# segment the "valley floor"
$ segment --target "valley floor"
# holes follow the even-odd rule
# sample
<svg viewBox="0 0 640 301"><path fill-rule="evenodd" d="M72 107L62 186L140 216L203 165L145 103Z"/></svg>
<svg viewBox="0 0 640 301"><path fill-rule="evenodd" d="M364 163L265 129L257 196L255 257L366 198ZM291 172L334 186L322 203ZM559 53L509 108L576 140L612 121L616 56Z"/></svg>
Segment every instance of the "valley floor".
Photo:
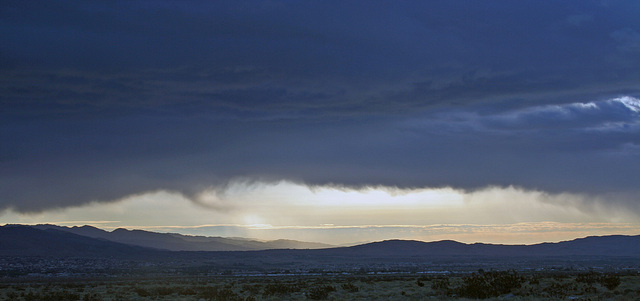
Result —
<svg viewBox="0 0 640 301"><path fill-rule="evenodd" d="M328 275L306 276L217 276L169 277L147 278L143 277L121 278L116 277L87 279L69 278L40 278L19 279L5 278L0 281L0 300L84 300L88 301L137 300L324 300L471 300L475 299L498 300L640 300L640 276L639 272L615 273L585 272L575 273L556 272L552 273L520 273L513 271L477 271L473 273L444 275Z"/></svg>

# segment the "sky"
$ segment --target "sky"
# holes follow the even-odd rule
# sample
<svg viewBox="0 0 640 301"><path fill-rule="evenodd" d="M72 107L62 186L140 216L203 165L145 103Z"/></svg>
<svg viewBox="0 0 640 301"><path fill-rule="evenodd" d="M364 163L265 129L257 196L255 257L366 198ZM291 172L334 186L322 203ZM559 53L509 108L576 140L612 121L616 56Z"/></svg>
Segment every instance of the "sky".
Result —
<svg viewBox="0 0 640 301"><path fill-rule="evenodd" d="M235 236L269 239L285 238L343 244L396 238L426 240L453 239L466 242L527 243L564 240L591 235L640 234L640 18L640 4L636 1L470 1L140 1L5 1L0 2L0 223L55 223L68 226L90 224L107 230L122 227L200 235Z"/></svg>

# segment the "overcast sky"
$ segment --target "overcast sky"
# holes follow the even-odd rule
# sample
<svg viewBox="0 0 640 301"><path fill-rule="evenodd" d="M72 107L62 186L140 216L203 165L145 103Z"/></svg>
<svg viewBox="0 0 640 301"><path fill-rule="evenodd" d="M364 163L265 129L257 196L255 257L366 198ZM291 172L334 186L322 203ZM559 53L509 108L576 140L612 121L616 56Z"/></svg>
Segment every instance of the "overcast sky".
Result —
<svg viewBox="0 0 640 301"><path fill-rule="evenodd" d="M469 200L494 190L501 205L505 195L517 196L520 209L541 202L561 207L572 206L581 214L559 217L545 211L518 220L490 216L469 223L484 224L493 219L502 222L639 222L640 208L640 1L241 1L3 1L0 5L0 211L0 222L11 222L41 214L94 206L125 206L126 200L155 207L152 196L178 206L197 206L212 216L201 224L255 224L230 218L265 203L279 209L279 216L259 217L260 224L300 226L303 220L285 218L302 213L288 199L331 207L318 191L366 194L400 189L410 195L447 189L458 199ZM432 219L428 209L421 221L407 216L413 207L394 198L392 193L382 197L406 212L391 218L382 212L351 224L331 213L317 218L316 224L369 225L404 225L461 224L461 220ZM251 200L228 191L257 186L266 194L252 194ZM135 226L156 225L166 213L158 213ZM277 189L286 196L273 201L263 196ZM620 208L625 217L596 208ZM183 212L182 221L190 221L190 213ZM343 210L345 216L354 216L356 211ZM225 202L210 202L212 194Z"/></svg>

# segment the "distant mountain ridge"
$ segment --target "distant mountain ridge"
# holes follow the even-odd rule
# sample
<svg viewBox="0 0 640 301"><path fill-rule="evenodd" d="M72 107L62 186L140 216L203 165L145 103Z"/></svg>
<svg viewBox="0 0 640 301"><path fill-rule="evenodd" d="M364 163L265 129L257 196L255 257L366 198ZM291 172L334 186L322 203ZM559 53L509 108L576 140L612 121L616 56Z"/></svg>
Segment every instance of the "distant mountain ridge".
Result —
<svg viewBox="0 0 640 301"><path fill-rule="evenodd" d="M326 252L335 252L342 255L355 254L366 254L370 256L390 257L405 256L422 256L426 255L433 256L509 256L513 257L520 256L525 257L548 256L617 256L640 257L640 236L610 235L612 236L593 236L555 243L544 243L529 245L508 245L477 243L467 244L449 240L426 242L410 240L389 240L359 245L345 248L327 249Z"/></svg>
<svg viewBox="0 0 640 301"><path fill-rule="evenodd" d="M39 224L31 227L38 229L53 229L88 237L101 239L131 245L171 251L242 251L257 250L280 249L312 249L329 248L334 246L327 244L289 240L260 241L256 240L202 236L192 236L175 233L162 233L140 230L129 230L121 228L116 229L110 232L90 226L79 226L69 227L47 224Z"/></svg>
<svg viewBox="0 0 640 301"><path fill-rule="evenodd" d="M157 250L99 239L92 238L54 229L39 229L30 226L16 225L8 225L0 227L0 255L7 256L34 256L57 257L73 257L130 258L143 257L157 252Z"/></svg>
<svg viewBox="0 0 640 301"><path fill-rule="evenodd" d="M89 226L77 227L64 227L52 225L27 226L23 225L0 225L0 255L9 256L38 256L119 257L174 256L222 256L228 256L223 254L236 254L241 257L247 254L254 256L294 256L312 259L329 256L353 260L365 258L424 258L461 256L470 257L561 257L584 256L623 257L640 258L640 235L632 236L617 235L605 236L593 236L555 243L544 243L529 245L507 245L476 243L467 244L449 240L426 242L410 240L389 240L358 245L350 247L338 247L319 249L307 249L277 248L277 246L291 246L290 241L279 241L265 242L215 237L191 236L169 233L160 233L138 230L117 229L110 232ZM202 252L201 248L216 246L217 251L235 251L233 252ZM268 245L271 249L250 249ZM171 247L182 252L171 251Z"/></svg>

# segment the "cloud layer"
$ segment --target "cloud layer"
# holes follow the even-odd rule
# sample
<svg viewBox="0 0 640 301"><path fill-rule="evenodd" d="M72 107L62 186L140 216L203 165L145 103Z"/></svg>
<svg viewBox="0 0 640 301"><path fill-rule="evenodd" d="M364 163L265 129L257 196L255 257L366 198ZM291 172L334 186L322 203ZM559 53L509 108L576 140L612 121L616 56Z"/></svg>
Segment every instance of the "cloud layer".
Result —
<svg viewBox="0 0 640 301"><path fill-rule="evenodd" d="M196 202L204 190L220 189L239 178L270 183L284 179L310 185L416 187L451 187L470 191L490 186L515 186L556 193L564 192L586 194L637 210L638 190L636 178L640 170L640 89L639 4L627 1L554 3L537 1L456 1L433 3L372 2L367 5L348 1L272 2L128 1L43 2L5 1L0 5L0 140L0 208L34 211L98 201L112 201L134 194L162 190L182 193Z"/></svg>

